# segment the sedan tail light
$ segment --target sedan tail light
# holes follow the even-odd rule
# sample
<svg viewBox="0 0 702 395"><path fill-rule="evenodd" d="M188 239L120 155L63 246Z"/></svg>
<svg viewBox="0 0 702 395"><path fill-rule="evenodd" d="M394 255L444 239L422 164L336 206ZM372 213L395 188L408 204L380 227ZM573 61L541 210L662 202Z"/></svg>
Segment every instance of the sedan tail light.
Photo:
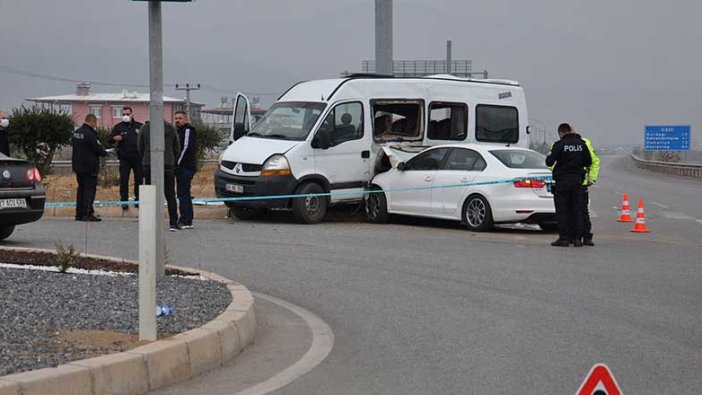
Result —
<svg viewBox="0 0 702 395"><path fill-rule="evenodd" d="M546 184L545 180L539 179L521 179L514 181L514 186L517 188L543 188Z"/></svg>
<svg viewBox="0 0 702 395"><path fill-rule="evenodd" d="M26 177L29 182L41 182L41 175L37 168L30 168L32 169L28 169L26 173Z"/></svg>

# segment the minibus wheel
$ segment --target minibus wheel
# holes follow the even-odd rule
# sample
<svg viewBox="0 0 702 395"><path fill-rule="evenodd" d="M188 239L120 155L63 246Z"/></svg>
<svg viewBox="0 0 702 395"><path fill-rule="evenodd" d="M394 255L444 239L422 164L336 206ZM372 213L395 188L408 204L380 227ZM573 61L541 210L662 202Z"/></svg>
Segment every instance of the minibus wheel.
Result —
<svg viewBox="0 0 702 395"><path fill-rule="evenodd" d="M306 197L294 198L292 204L293 215L298 222L309 224L315 224L321 222L325 215L328 203L328 198L325 196L304 196ZM303 195L307 195L320 194L326 192L318 183L308 182L303 184L296 190L296 194Z"/></svg>

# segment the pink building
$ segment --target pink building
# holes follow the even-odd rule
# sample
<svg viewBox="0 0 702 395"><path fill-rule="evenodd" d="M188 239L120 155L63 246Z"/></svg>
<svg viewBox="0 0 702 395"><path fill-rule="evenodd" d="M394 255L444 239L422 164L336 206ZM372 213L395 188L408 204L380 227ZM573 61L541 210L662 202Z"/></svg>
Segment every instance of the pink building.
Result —
<svg viewBox="0 0 702 395"><path fill-rule="evenodd" d="M143 123L149 119L149 101L150 95L146 93L131 92L124 90L120 93L90 93L90 83L77 83L76 94L30 98L26 100L36 103L40 107L72 114L77 125L81 125L87 114L91 113L96 115L98 119L98 125L111 129L115 124L121 122L121 111L123 106L130 106L133 110L135 119ZM185 100L164 96L164 120L173 124L175 112L186 109ZM205 105L191 101L191 118L200 119L200 110Z"/></svg>

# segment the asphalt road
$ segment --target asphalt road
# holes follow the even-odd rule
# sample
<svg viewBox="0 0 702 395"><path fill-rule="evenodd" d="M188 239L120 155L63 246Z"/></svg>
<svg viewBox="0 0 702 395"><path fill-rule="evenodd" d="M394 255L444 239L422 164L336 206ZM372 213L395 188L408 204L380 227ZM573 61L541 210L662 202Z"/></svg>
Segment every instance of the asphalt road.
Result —
<svg viewBox="0 0 702 395"><path fill-rule="evenodd" d="M591 192L596 248L552 248L548 244L556 235L518 227L478 235L446 222L397 219L385 226L338 220L313 226L297 225L284 215L260 222L199 221L196 230L167 235L169 263L202 268L242 281L249 289L284 299L313 312L331 325L336 341L329 357L311 372L276 392L282 394L547 394L574 393L594 363L607 363L625 394L702 394L702 204L702 182L671 178L631 168L623 158L604 157L600 182ZM114 219L95 224L49 219L21 227L6 245L52 248L58 240L98 253L133 258L137 257L137 223ZM630 233L631 224L616 223L622 192L628 192L634 206L638 198L645 198L650 234Z"/></svg>

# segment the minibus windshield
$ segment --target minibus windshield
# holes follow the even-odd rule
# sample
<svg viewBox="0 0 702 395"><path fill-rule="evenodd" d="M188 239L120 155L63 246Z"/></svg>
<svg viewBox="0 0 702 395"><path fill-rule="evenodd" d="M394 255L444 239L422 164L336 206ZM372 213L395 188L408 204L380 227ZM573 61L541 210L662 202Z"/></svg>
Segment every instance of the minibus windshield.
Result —
<svg viewBox="0 0 702 395"><path fill-rule="evenodd" d="M326 107L326 103L308 102L280 102L273 105L247 135L250 137L302 141L306 139L311 130Z"/></svg>

